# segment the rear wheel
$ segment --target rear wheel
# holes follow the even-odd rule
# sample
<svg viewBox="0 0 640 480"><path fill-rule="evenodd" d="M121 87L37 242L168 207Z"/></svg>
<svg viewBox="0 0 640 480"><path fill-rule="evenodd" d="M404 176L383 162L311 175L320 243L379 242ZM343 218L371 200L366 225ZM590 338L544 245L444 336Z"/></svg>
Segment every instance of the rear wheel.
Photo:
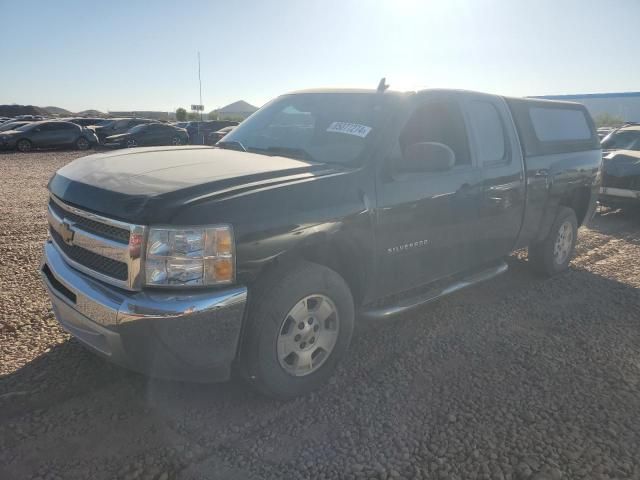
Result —
<svg viewBox="0 0 640 480"><path fill-rule="evenodd" d="M272 397L287 399L306 394L322 386L334 372L338 362L348 349L354 325L354 308L352 296L346 282L335 272L321 265L305 262L291 269L272 275L257 288L249 312L242 357L244 376L261 392Z"/></svg>
<svg viewBox="0 0 640 480"><path fill-rule="evenodd" d="M173 137L171 141L172 145L177 146L181 145L182 143L181 139L180 138L176 136L177 137Z"/></svg>
<svg viewBox="0 0 640 480"><path fill-rule="evenodd" d="M76 148L79 150L85 150L89 149L90 145L89 141L84 137L80 137L76 142Z"/></svg>
<svg viewBox="0 0 640 480"><path fill-rule="evenodd" d="M528 256L531 263L536 270L546 275L551 276L567 269L573 255L577 238L577 230L578 228L576 216L573 210L567 207L560 207L558 214L547 237L542 241L536 244L529 246Z"/></svg>
<svg viewBox="0 0 640 480"><path fill-rule="evenodd" d="M28 152L32 150L32 142L26 139L22 139L17 142L17 149L21 152Z"/></svg>
<svg viewBox="0 0 640 480"><path fill-rule="evenodd" d="M137 142L135 139L131 138L126 140L126 147L128 148L132 148L137 146Z"/></svg>

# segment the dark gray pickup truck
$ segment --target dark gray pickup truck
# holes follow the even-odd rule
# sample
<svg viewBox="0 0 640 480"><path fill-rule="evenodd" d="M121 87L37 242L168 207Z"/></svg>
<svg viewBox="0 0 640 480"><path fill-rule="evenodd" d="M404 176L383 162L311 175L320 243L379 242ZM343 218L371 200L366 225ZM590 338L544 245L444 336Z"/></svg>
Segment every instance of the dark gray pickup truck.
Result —
<svg viewBox="0 0 640 480"><path fill-rule="evenodd" d="M583 105L514 98L462 91L434 90L405 93L381 90L315 90L284 95L268 103L215 146L144 148L87 156L62 168L50 179L49 230L41 272L60 324L86 346L115 362L154 376L203 381L224 380L235 371L266 394L286 399L321 386L347 351L355 322L389 317L505 271L504 257L514 250L528 246L530 264L549 276L568 268L579 227L591 219L600 187L601 149L593 122Z"/></svg>

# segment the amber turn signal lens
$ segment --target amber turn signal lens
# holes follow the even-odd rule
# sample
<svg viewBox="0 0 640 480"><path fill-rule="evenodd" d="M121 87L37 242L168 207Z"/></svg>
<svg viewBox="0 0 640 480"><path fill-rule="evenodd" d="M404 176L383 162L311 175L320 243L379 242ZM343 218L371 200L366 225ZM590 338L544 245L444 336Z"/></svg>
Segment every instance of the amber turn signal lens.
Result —
<svg viewBox="0 0 640 480"><path fill-rule="evenodd" d="M215 277L218 282L233 281L233 260L230 258L219 258L214 260L214 267Z"/></svg>
<svg viewBox="0 0 640 480"><path fill-rule="evenodd" d="M232 237L231 233L229 229L218 229L216 232L216 255L228 255L232 254Z"/></svg>

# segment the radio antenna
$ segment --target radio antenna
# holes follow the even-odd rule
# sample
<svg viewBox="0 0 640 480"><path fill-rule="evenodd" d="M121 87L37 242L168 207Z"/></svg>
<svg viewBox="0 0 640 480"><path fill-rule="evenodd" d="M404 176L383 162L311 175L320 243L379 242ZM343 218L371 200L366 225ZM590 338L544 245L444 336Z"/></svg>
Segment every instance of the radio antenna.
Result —
<svg viewBox="0 0 640 480"><path fill-rule="evenodd" d="M378 93L382 93L389 88L389 87L390 86L385 83L386 79L384 76L380 81L378 85L377 90Z"/></svg>

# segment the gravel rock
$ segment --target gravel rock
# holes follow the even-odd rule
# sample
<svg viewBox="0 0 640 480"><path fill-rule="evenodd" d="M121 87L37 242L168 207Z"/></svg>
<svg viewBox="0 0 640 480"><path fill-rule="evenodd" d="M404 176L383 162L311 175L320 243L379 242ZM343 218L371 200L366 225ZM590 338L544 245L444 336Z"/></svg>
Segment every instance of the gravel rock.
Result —
<svg viewBox="0 0 640 480"><path fill-rule="evenodd" d="M548 280L534 275L527 266L526 252L517 252L508 259L510 271L499 278L468 289L399 318L358 327L350 351L330 384L313 395L285 403L264 399L236 381L220 385L201 385L157 381L124 371L85 351L58 326L39 280L38 265L46 232L46 182L54 171L82 154L75 152L0 153L0 461L0 478L64 478L178 480L209 479L388 478L507 479L640 478L640 378L637 367L640 354L640 219L628 213L608 210L597 216L590 228L582 228L571 271Z"/></svg>

